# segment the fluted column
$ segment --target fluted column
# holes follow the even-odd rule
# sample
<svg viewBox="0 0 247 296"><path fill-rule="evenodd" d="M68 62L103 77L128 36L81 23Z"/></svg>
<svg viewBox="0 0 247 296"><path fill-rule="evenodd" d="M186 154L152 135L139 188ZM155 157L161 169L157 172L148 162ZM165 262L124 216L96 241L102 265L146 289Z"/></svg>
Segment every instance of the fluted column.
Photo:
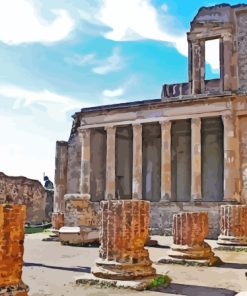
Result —
<svg viewBox="0 0 247 296"><path fill-rule="evenodd" d="M105 127L107 135L106 160L106 190L105 199L108 200L116 199L116 174L115 161L116 155L115 157L116 137L116 127L113 126Z"/></svg>
<svg viewBox="0 0 247 296"><path fill-rule="evenodd" d="M201 119L199 118L192 118L191 121L191 175L192 173L191 180L191 194L192 200L201 200L202 198L201 185Z"/></svg>
<svg viewBox="0 0 247 296"><path fill-rule="evenodd" d="M171 197L171 121L162 121L161 123L160 121L161 127L161 201L170 201Z"/></svg>
<svg viewBox="0 0 247 296"><path fill-rule="evenodd" d="M81 195L86 196L90 198L90 136L91 132L90 129L82 129L79 131L81 142L81 167L80 186L80 191Z"/></svg>
<svg viewBox="0 0 247 296"><path fill-rule="evenodd" d="M138 200L110 200L101 202L101 224L99 257L96 261L96 266L92 269L92 273L97 277L120 280L125 280L139 278L154 275L156 270L152 267L152 261L150 260L148 250L143 247L148 237L150 203L148 201Z"/></svg>
<svg viewBox="0 0 247 296"><path fill-rule="evenodd" d="M173 224L172 228L173 234L173 243L170 250L168 252L168 256L159 260L160 263L179 263L184 262L189 263L193 263L195 262L202 265L215 265L220 263L220 259L214 256L210 246L204 241L208 233L208 212L182 212L173 215Z"/></svg>
<svg viewBox="0 0 247 296"><path fill-rule="evenodd" d="M133 124L133 165L132 194L132 199L142 199L142 125L140 124Z"/></svg>
<svg viewBox="0 0 247 296"><path fill-rule="evenodd" d="M238 170L236 163L237 159L237 140L235 128L234 115L225 115L222 116L224 127L224 200L228 201L235 200L239 193L237 188L239 180L238 179L238 174L237 170Z"/></svg>
<svg viewBox="0 0 247 296"><path fill-rule="evenodd" d="M221 233L218 239L218 244L226 245L245 246L247 245L247 205L222 205L220 210L220 227Z"/></svg>

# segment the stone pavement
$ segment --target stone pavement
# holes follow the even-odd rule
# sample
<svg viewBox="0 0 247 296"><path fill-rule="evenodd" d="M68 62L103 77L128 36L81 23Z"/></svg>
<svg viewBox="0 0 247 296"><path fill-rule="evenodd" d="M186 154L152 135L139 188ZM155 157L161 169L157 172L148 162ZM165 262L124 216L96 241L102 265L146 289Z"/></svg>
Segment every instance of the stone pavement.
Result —
<svg viewBox="0 0 247 296"><path fill-rule="evenodd" d="M238 292L247 290L247 282L245 276L245 271L247 271L247 252L239 252L215 251L216 255L221 257L225 263L220 267L203 267L156 264L154 265L158 273L168 273L173 280L172 284L166 289L161 287L153 291L137 292L128 290L106 289L101 289L94 287L75 287L72 279L84 272L89 272L95 261L98 255L98 247L79 247L63 246L56 242L45 242L41 240L46 234L33 234L26 236L24 257L23 280L30 288L29 296L78 296L115 296L120 295L133 296L138 295L159 296L169 295L202 296L232 296L237 294ZM172 242L172 237L160 237L154 236L163 247L157 248L149 248L151 260L156 261L169 251L168 247ZM212 247L216 246L216 241L207 241Z"/></svg>

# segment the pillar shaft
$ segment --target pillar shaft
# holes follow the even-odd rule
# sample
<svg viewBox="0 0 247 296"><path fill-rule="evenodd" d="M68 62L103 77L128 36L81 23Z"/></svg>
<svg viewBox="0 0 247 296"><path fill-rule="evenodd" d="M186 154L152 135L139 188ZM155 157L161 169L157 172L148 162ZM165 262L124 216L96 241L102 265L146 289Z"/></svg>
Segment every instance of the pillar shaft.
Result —
<svg viewBox="0 0 247 296"><path fill-rule="evenodd" d="M107 200L116 199L116 170L115 166L116 158L115 154L116 152L116 127L106 127L107 136L107 140L106 165L106 194L105 199Z"/></svg>
<svg viewBox="0 0 247 296"><path fill-rule="evenodd" d="M192 57L191 80L192 78L192 94L199 94L203 92L205 87L204 84L204 78L205 64L204 60L205 52L205 45L204 41L196 40L191 43Z"/></svg>
<svg viewBox="0 0 247 296"><path fill-rule="evenodd" d="M97 277L123 280L126 279L133 279L148 276L155 274L155 269L151 267L152 263L149 258L149 252L143 247L148 238L149 216L150 205L149 202L141 200L110 200L101 202L101 210L102 216L101 221L101 225L99 258L96 261L96 265L91 272Z"/></svg>
<svg viewBox="0 0 247 296"><path fill-rule="evenodd" d="M133 127L133 166L132 195L132 199L142 199L142 125L140 124L134 124Z"/></svg>
<svg viewBox="0 0 247 296"><path fill-rule="evenodd" d="M191 175L192 173L191 180L191 194L192 200L200 200L202 199L201 186L201 119L199 118L192 118L191 123Z"/></svg>
<svg viewBox="0 0 247 296"><path fill-rule="evenodd" d="M64 195L66 194L67 188L67 176L68 154L68 143L63 141L57 141L56 143L56 147L55 168L55 180L54 201L54 212L64 212Z"/></svg>
<svg viewBox="0 0 247 296"><path fill-rule="evenodd" d="M161 201L170 201L171 199L171 122L169 121L163 121L165 122L161 122Z"/></svg>
<svg viewBox="0 0 247 296"><path fill-rule="evenodd" d="M85 130L80 130L81 146L81 167L80 186L80 194L90 196L90 133L91 135L90 129L83 129Z"/></svg>
<svg viewBox="0 0 247 296"><path fill-rule="evenodd" d="M238 174L238 169L236 164L237 160L237 146L238 146L235 128L234 123L234 118L231 114L222 116L224 127L224 200L228 201L235 200L239 193L238 190L238 181L239 183Z"/></svg>

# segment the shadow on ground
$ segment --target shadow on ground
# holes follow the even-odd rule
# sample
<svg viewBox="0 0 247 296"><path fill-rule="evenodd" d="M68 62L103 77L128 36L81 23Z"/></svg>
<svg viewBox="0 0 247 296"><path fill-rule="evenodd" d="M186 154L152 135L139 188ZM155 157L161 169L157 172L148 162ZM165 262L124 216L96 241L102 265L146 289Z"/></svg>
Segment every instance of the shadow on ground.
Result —
<svg viewBox="0 0 247 296"><path fill-rule="evenodd" d="M91 272L91 268L89 267L75 267L73 268L57 266L48 265L39 263L34 263L24 262L24 266L27 267L40 267L53 269L69 271L78 272L90 273Z"/></svg>
<svg viewBox="0 0 247 296"><path fill-rule="evenodd" d="M172 283L167 287L162 287L162 286L152 289L152 291L159 292L168 293L176 295L177 294L187 296L232 296L236 295L237 292L231 290L218 288L214 288L201 286L188 285Z"/></svg>
<svg viewBox="0 0 247 296"><path fill-rule="evenodd" d="M217 267L221 268L225 268L236 269L245 269L246 271L247 267L247 264L235 263L227 263L229 262L225 263L223 261L223 264Z"/></svg>

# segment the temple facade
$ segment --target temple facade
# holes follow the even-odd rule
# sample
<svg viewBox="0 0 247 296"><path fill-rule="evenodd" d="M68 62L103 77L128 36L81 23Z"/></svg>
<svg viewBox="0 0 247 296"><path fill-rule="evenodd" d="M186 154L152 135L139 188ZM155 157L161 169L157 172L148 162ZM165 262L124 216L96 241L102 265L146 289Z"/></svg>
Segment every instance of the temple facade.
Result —
<svg viewBox="0 0 247 296"><path fill-rule="evenodd" d="M172 214L183 211L207 211L209 218L209 237L216 238L219 234L219 223L220 205L229 204L245 204L247 200L247 5L238 5L234 6L224 4L201 8L191 23L191 28L187 34L189 58L189 82L163 86L160 99L140 101L82 109L73 115L74 121L68 142L58 140L56 148L56 159L54 213L65 213L65 218L71 207L66 204L74 194L90 201L96 211L99 211L99 202L103 200L118 199L132 199L149 200L151 215L150 227L153 234L171 234ZM205 43L216 38L219 43L219 54L220 74L218 79L206 80Z"/></svg>

